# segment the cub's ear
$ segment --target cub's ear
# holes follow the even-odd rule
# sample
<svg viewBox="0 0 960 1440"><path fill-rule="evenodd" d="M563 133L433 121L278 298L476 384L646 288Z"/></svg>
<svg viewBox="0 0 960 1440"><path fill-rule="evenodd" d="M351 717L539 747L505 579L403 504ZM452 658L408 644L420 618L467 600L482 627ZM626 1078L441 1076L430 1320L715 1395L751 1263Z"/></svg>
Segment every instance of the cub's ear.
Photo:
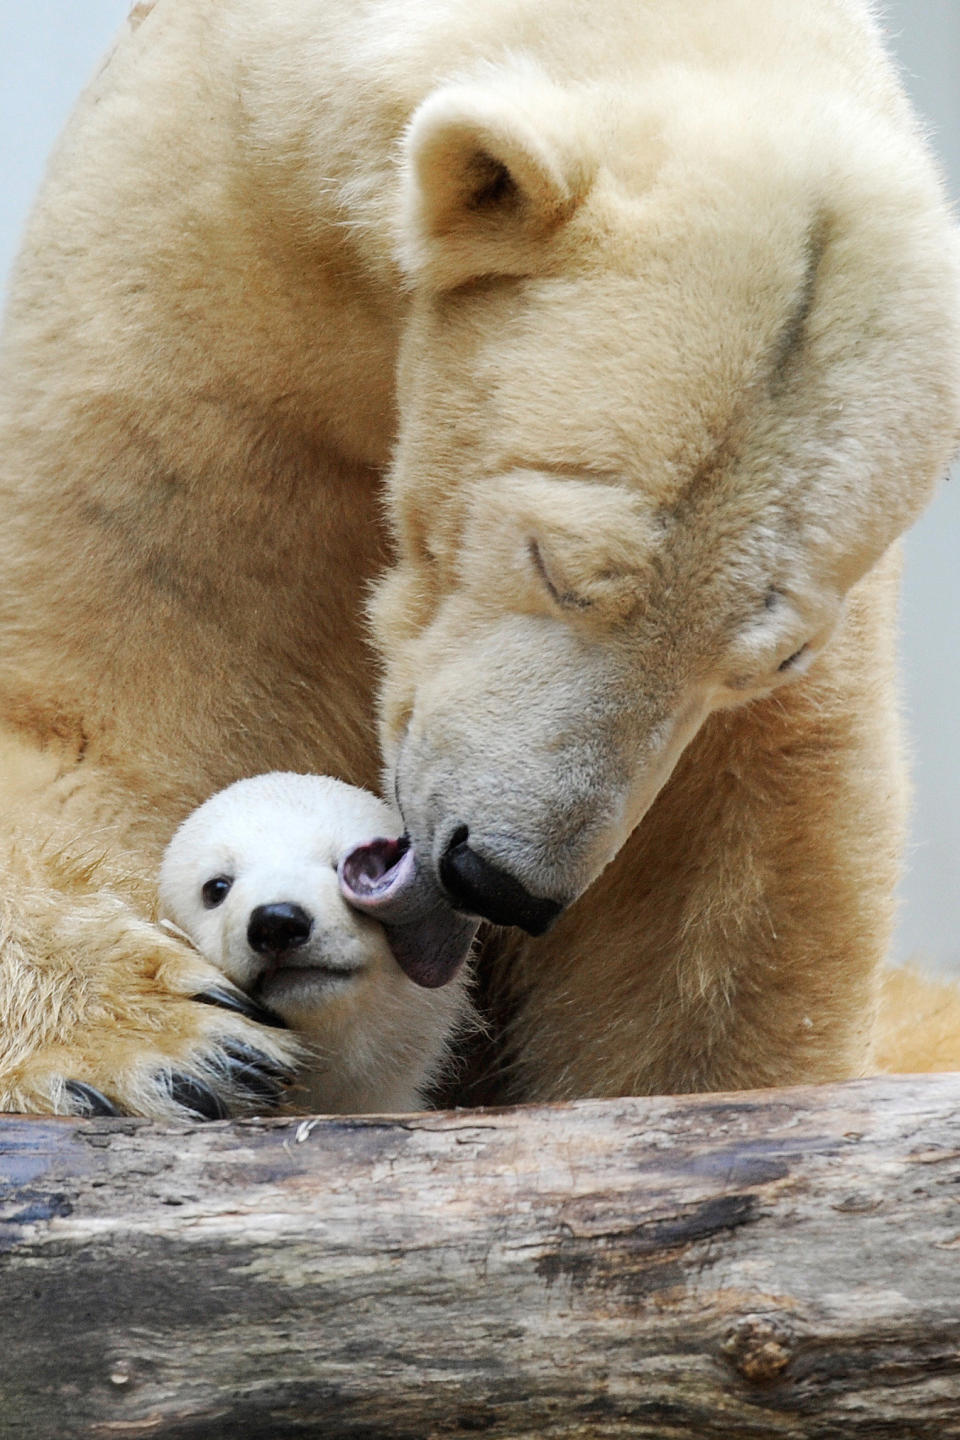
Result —
<svg viewBox="0 0 960 1440"><path fill-rule="evenodd" d="M504 94L505 85L451 85L435 92L417 110L406 134L399 256L403 269L415 281L440 290L483 276L528 274L537 268L543 241L569 218L589 187L594 167L578 143L567 97L543 78L533 85L527 75L515 77L520 100Z"/></svg>

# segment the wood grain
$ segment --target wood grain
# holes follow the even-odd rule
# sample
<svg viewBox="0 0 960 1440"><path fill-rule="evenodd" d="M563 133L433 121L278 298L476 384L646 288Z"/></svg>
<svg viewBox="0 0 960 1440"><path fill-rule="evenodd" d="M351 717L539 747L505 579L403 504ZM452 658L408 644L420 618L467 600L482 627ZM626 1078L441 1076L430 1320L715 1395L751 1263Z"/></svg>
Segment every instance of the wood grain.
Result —
<svg viewBox="0 0 960 1440"><path fill-rule="evenodd" d="M5 1117L0 1123L0 1435L5 1440L120 1440L161 1436L168 1440L418 1440L478 1434L512 1440L834 1437L850 1440L949 1440L960 1435L960 1076L894 1077L816 1089L436 1113L393 1119L264 1120L178 1128L134 1120L78 1121Z"/></svg>

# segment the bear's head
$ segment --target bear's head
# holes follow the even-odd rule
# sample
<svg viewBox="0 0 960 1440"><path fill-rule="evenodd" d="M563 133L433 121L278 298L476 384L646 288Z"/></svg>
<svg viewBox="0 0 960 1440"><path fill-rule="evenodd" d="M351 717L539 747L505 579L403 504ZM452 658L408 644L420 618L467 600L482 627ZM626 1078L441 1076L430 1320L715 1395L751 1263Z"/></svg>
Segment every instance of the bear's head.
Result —
<svg viewBox="0 0 960 1440"><path fill-rule="evenodd" d="M935 176L915 136L841 94L789 97L763 78L667 70L635 103L504 67L436 90L416 112L406 138L401 254L413 296L399 368L400 432L388 491L398 559L373 599L374 627L385 661L383 739L389 779L409 834L424 905L442 892L457 909L539 933L594 880L642 818L707 716L797 683L832 639L848 594L922 508L946 465L958 431L958 251Z"/></svg>

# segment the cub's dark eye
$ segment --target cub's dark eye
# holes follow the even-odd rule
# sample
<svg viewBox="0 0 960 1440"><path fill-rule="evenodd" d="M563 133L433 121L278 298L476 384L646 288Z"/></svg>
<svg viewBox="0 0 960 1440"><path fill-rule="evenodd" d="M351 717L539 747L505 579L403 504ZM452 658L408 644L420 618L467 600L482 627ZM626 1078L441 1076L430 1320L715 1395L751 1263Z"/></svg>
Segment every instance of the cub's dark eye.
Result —
<svg viewBox="0 0 960 1440"><path fill-rule="evenodd" d="M201 894L204 907L208 909L216 908L224 901L232 886L233 882L232 878L224 876L218 876L210 879L203 884Z"/></svg>

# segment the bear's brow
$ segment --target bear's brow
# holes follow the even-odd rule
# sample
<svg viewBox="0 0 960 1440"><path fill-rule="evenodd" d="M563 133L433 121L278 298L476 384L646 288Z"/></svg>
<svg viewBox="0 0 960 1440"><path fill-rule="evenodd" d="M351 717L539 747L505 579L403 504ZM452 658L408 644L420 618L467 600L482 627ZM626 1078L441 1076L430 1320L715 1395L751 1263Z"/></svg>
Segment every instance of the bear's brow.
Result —
<svg viewBox="0 0 960 1440"><path fill-rule="evenodd" d="M775 388L784 378L791 362L801 348L804 340L806 324L814 304L818 272L828 243L829 225L826 217L819 217L809 230L805 242L806 266L804 275L797 289L795 302L774 344L770 369L771 385Z"/></svg>

